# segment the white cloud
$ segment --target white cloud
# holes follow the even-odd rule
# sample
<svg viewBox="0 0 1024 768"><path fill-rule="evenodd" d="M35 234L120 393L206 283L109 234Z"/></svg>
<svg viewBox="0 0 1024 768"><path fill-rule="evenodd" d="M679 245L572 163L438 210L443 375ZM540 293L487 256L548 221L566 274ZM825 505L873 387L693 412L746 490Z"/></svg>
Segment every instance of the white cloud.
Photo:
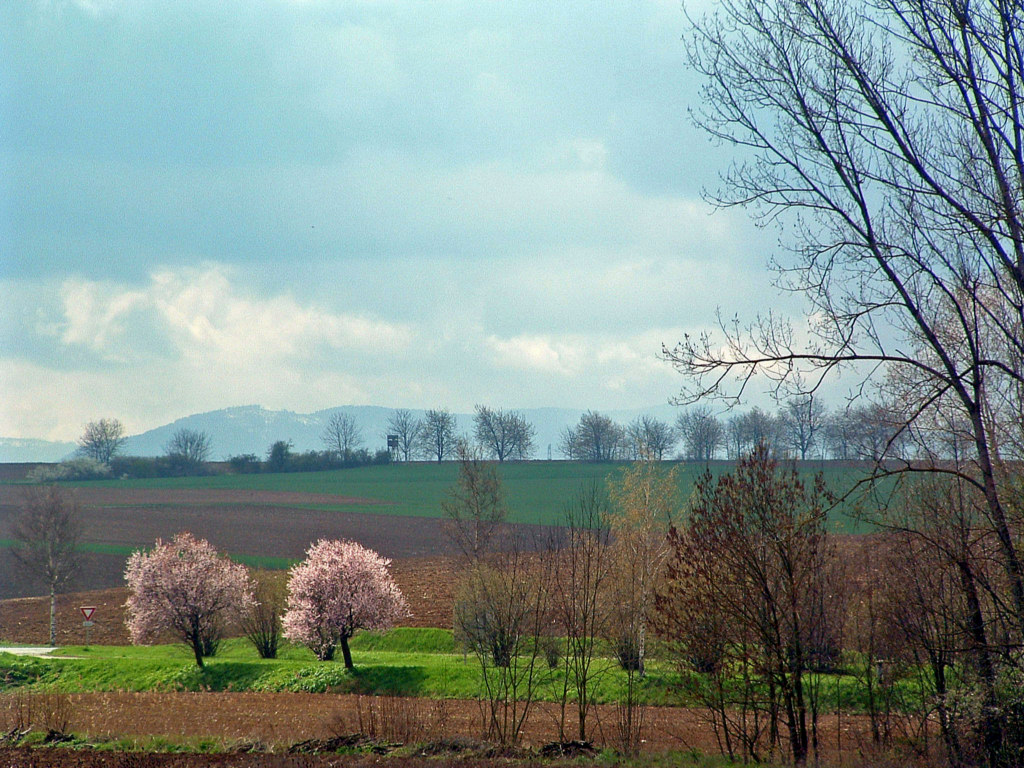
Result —
<svg viewBox="0 0 1024 768"><path fill-rule="evenodd" d="M491 335L485 341L492 351L492 361L496 366L518 369L533 369L562 376L570 376L579 372L582 355L578 345L566 340L556 341L540 336L521 336L505 339Z"/></svg>
<svg viewBox="0 0 1024 768"><path fill-rule="evenodd" d="M412 342L413 333L408 327L357 314L333 312L313 305L302 305L285 292L267 297L248 296L232 282L232 270L213 265L198 269L162 269L153 274L148 286L134 288L74 279L65 280L61 290L64 320L60 325L60 342L68 347L81 346L109 360L124 360L123 348L132 341L133 325L142 322L160 329L183 360L216 362L221 366L257 360L273 362L292 357L306 357L327 350L396 353Z"/></svg>
<svg viewBox="0 0 1024 768"><path fill-rule="evenodd" d="M63 322L54 327L59 328L61 343L68 346L81 345L109 360L124 359L119 351L131 314L148 304L147 296L141 291L125 290L101 283L69 279L61 286L61 299L63 307Z"/></svg>
<svg viewBox="0 0 1024 768"><path fill-rule="evenodd" d="M88 418L114 414L137 430L199 410L249 403L304 411L348 403L465 409L483 400L509 406L544 405L608 408L663 402L679 383L657 354L661 345L714 318L715 307L759 308L764 246L736 211L712 216L695 191L717 168L714 151L694 144L683 101L693 88L680 64L682 15L673 0L652 0L588 14L547 2L484 5L377 0L273 0L233 4L52 0L62 10L30 36L8 29L22 100L4 156L19 200L0 227L10 250L11 310L1 329L4 393L14 393L0 417L0 434L74 437Z"/></svg>

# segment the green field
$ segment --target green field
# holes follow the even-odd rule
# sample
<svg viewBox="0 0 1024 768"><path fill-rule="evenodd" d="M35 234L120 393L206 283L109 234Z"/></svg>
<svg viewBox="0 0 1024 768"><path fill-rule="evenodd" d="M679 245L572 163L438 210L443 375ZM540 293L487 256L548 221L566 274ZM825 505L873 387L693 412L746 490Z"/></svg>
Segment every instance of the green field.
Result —
<svg viewBox="0 0 1024 768"><path fill-rule="evenodd" d="M336 506L317 504L311 508L352 512L360 511L401 516L436 517L441 515L441 503L458 477L457 462L384 465L319 472L233 475L89 482L88 487L159 489L218 489L247 491L258 490L351 496L383 503ZM499 465L512 522L532 524L560 524L566 507L581 489L595 483L603 486L628 466L623 463L594 464L558 461L530 461ZM800 472L808 481L816 471L821 471L830 487L839 492L847 490L866 473L866 469L826 462L808 462L799 466ZM679 509L683 509L698 474L704 470L704 464L666 463L666 468L678 465ZM832 515L835 531L860 533L862 526L852 517L850 504L842 504ZM712 462L711 469L715 476L732 468L731 462Z"/></svg>

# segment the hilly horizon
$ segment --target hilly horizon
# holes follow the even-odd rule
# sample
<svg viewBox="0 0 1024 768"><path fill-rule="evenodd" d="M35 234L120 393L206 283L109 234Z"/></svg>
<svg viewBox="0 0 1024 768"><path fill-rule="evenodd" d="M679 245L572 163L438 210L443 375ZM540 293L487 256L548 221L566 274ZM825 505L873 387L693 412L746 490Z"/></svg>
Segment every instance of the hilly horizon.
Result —
<svg viewBox="0 0 1024 768"><path fill-rule="evenodd" d="M290 440L295 451L322 450L324 446L320 435L330 417L338 411L352 415L362 432L364 447L371 451L385 447L386 421L398 409L380 406L340 406L307 413L267 409L259 405L243 405L189 415L139 434L129 436L122 451L123 455L146 456L163 456L168 441L178 429L191 429L207 433L212 441L212 460L223 460L242 453L264 456L271 445L278 440ZM558 446L560 434L565 427L576 423L587 409L546 407L518 410L536 428L535 459L554 458L560 457ZM73 456L78 447L76 443L23 438L0 437L0 463L58 462ZM653 416L669 422L673 422L679 408L666 404L644 408L600 411L617 422L625 424L642 415ZM454 413L459 434L469 434L472 430L473 413ZM427 409L408 409L419 418Z"/></svg>

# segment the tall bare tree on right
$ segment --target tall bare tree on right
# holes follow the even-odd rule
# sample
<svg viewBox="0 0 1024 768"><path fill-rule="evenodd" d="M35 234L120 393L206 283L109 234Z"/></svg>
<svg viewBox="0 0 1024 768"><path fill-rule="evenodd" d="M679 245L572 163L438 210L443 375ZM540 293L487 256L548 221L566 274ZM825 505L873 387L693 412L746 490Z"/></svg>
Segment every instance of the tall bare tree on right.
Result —
<svg viewBox="0 0 1024 768"><path fill-rule="evenodd" d="M739 397L755 375L769 378L783 391L807 394L843 367L867 376L865 391L900 415L896 438L939 413L962 430L971 451L953 462L933 462L931 471L953 473L984 496L985 521L997 544L1015 643L1024 639L1024 572L1008 505L1009 479L1005 464L1020 444L1024 374L1024 4L1019 0L968 3L958 0L725 0L695 24L688 48L690 65L705 79L699 122L714 138L738 148L740 156L711 200L721 206L747 206L762 224L780 224L792 255L775 260L780 285L804 294L812 311L807 329L796 329L771 314L749 323L720 322L724 340L707 335L686 338L664 354L689 379L680 398L686 402L709 396Z"/></svg>

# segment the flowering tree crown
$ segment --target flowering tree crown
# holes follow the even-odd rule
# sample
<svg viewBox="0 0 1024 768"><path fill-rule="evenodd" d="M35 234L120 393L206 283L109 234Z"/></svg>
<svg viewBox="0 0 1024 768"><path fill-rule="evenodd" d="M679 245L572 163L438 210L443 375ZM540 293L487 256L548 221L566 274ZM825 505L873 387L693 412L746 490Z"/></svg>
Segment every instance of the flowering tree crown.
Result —
<svg viewBox="0 0 1024 768"><path fill-rule="evenodd" d="M149 643L164 632L171 632L196 650L197 662L201 663L200 647L203 641L218 637L224 625L234 619L252 602L246 568L223 557L204 539L197 539L186 531L177 535L170 541L158 540L151 551L136 551L128 559L125 576L130 592L126 605L128 613L127 623L132 643Z"/></svg>
<svg viewBox="0 0 1024 768"><path fill-rule="evenodd" d="M390 560L355 542L344 540L320 540L309 548L306 559L290 570L288 608L283 620L285 638L309 646L320 659L332 659L335 646L341 643L347 649L347 641L357 629L386 629L408 614L407 603L389 573Z"/></svg>

